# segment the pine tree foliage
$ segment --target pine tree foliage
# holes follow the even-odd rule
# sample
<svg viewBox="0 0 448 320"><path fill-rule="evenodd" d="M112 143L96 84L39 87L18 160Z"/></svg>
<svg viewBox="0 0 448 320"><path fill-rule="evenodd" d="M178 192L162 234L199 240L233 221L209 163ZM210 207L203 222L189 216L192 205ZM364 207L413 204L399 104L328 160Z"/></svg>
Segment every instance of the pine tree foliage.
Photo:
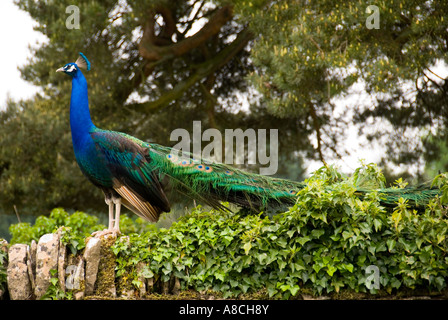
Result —
<svg viewBox="0 0 448 320"><path fill-rule="evenodd" d="M297 115L313 124L323 153L343 153L347 123L359 123L363 134L372 139L387 135L384 140L389 152L384 157L397 163L414 162L422 156L422 150L433 159L438 146L425 139L421 142L420 136L428 137L428 131L436 138L432 142L442 140L446 137L446 118L447 102L446 79L436 73L435 65L447 62L448 42L446 37L448 6L444 1L383 1L376 4L363 1L260 1L241 0L236 7L258 36L251 54L256 69L250 76L257 89L265 95L269 112L284 117ZM341 117L337 117L335 101L346 98L360 85L373 103L364 107L347 102ZM372 132L372 124L382 120L392 125L390 130L385 124Z"/></svg>

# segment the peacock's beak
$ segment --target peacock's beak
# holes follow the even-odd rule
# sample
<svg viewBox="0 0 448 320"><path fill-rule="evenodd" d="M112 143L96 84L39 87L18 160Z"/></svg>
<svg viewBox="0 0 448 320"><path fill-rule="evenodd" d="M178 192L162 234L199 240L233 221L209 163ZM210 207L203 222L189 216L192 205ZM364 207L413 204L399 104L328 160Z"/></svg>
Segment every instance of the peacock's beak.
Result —
<svg viewBox="0 0 448 320"><path fill-rule="evenodd" d="M62 67L58 69L57 68L56 72L63 72L64 70L64 68Z"/></svg>

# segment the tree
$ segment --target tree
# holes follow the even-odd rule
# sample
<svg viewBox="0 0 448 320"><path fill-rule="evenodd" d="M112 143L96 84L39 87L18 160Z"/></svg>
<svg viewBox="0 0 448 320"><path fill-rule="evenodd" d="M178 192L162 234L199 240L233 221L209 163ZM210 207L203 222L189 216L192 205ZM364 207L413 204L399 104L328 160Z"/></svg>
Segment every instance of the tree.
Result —
<svg viewBox="0 0 448 320"><path fill-rule="evenodd" d="M437 145L419 137L430 132L434 138L430 141L446 141L447 129L447 82L433 71L434 64L441 61L446 63L448 49L447 26L448 3L441 1L382 1L373 6L363 1L260 1L240 0L235 11L241 13L255 34L259 35L250 53L256 69L251 74L251 81L265 97L269 112L284 117L299 115L302 121L313 127L319 156L322 161L333 154L343 154L344 132L348 124L360 124L360 134L367 135L370 141L386 136L386 146L385 163L411 163L421 159L426 151L426 158L433 157ZM349 104L340 117L335 117L335 101L349 94L354 87L361 84L373 102L365 108ZM370 123L381 120L391 124L372 134ZM310 135L302 135L300 139L310 139ZM350 119L346 114L354 114Z"/></svg>

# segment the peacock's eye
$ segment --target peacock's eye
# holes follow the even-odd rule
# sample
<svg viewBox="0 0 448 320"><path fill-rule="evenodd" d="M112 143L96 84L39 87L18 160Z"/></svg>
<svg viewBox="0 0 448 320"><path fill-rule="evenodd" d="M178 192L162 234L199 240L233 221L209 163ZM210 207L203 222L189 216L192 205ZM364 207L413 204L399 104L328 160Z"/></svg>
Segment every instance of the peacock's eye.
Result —
<svg viewBox="0 0 448 320"><path fill-rule="evenodd" d="M72 72L76 70L76 67L73 65L69 65L71 66L67 66L66 71L68 72Z"/></svg>

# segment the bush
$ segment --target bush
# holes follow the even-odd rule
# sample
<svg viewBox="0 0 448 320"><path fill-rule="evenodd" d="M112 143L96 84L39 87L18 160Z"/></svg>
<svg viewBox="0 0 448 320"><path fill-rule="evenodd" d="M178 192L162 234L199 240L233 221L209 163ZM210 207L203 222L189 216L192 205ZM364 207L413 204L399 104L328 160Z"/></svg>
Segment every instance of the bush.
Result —
<svg viewBox="0 0 448 320"><path fill-rule="evenodd" d="M369 165L350 178L344 177L331 168L318 170L306 183L306 187L298 193L296 205L287 212L275 216L271 219L258 215L247 216L213 211L207 212L198 207L189 215L182 218L168 229L140 234L131 234L129 240L122 238L112 247L117 257L117 276L129 274L138 288L139 283L135 267L140 260L146 263L143 276L167 281L173 276L179 278L183 289L192 288L199 291L210 289L220 292L226 297L234 297L242 293L266 289L270 297L289 298L305 288L311 289L315 294L327 294L345 288L360 292L378 293L378 288L372 285L370 270L375 266L379 272L379 287L388 293L405 288L413 289L422 288L439 291L445 288L448 271L447 244L446 235L448 227L447 213L437 196L421 211L412 210L402 198L394 208L386 208L380 205L380 193L371 192L361 200L356 196L357 184L360 180L382 181L381 173Z"/></svg>
<svg viewBox="0 0 448 320"><path fill-rule="evenodd" d="M18 243L30 244L32 240L38 241L41 236L47 233L54 233L58 228L63 227L61 230L62 241L68 245L73 254L84 248L85 244L84 239L96 231L106 229L104 225L98 223L98 217L79 211L70 214L61 208L57 208L52 210L49 216L38 216L34 225L26 223L13 224L8 228L12 236L11 240L11 244ZM152 230L156 230L156 227L140 218L133 220L125 214L120 215L120 229L123 234L146 232Z"/></svg>
<svg viewBox="0 0 448 320"><path fill-rule="evenodd" d="M54 233L60 227L62 227L62 240L69 245L69 247L73 253L85 247L84 238L88 236L95 231L105 229L104 225L98 224L98 218L83 212L76 212L70 214L60 208L57 208L52 210L49 216L38 216L34 225L27 223L20 223L11 225L9 229L11 236L11 244L18 243L30 244L32 240L38 241L41 236L47 233Z"/></svg>

